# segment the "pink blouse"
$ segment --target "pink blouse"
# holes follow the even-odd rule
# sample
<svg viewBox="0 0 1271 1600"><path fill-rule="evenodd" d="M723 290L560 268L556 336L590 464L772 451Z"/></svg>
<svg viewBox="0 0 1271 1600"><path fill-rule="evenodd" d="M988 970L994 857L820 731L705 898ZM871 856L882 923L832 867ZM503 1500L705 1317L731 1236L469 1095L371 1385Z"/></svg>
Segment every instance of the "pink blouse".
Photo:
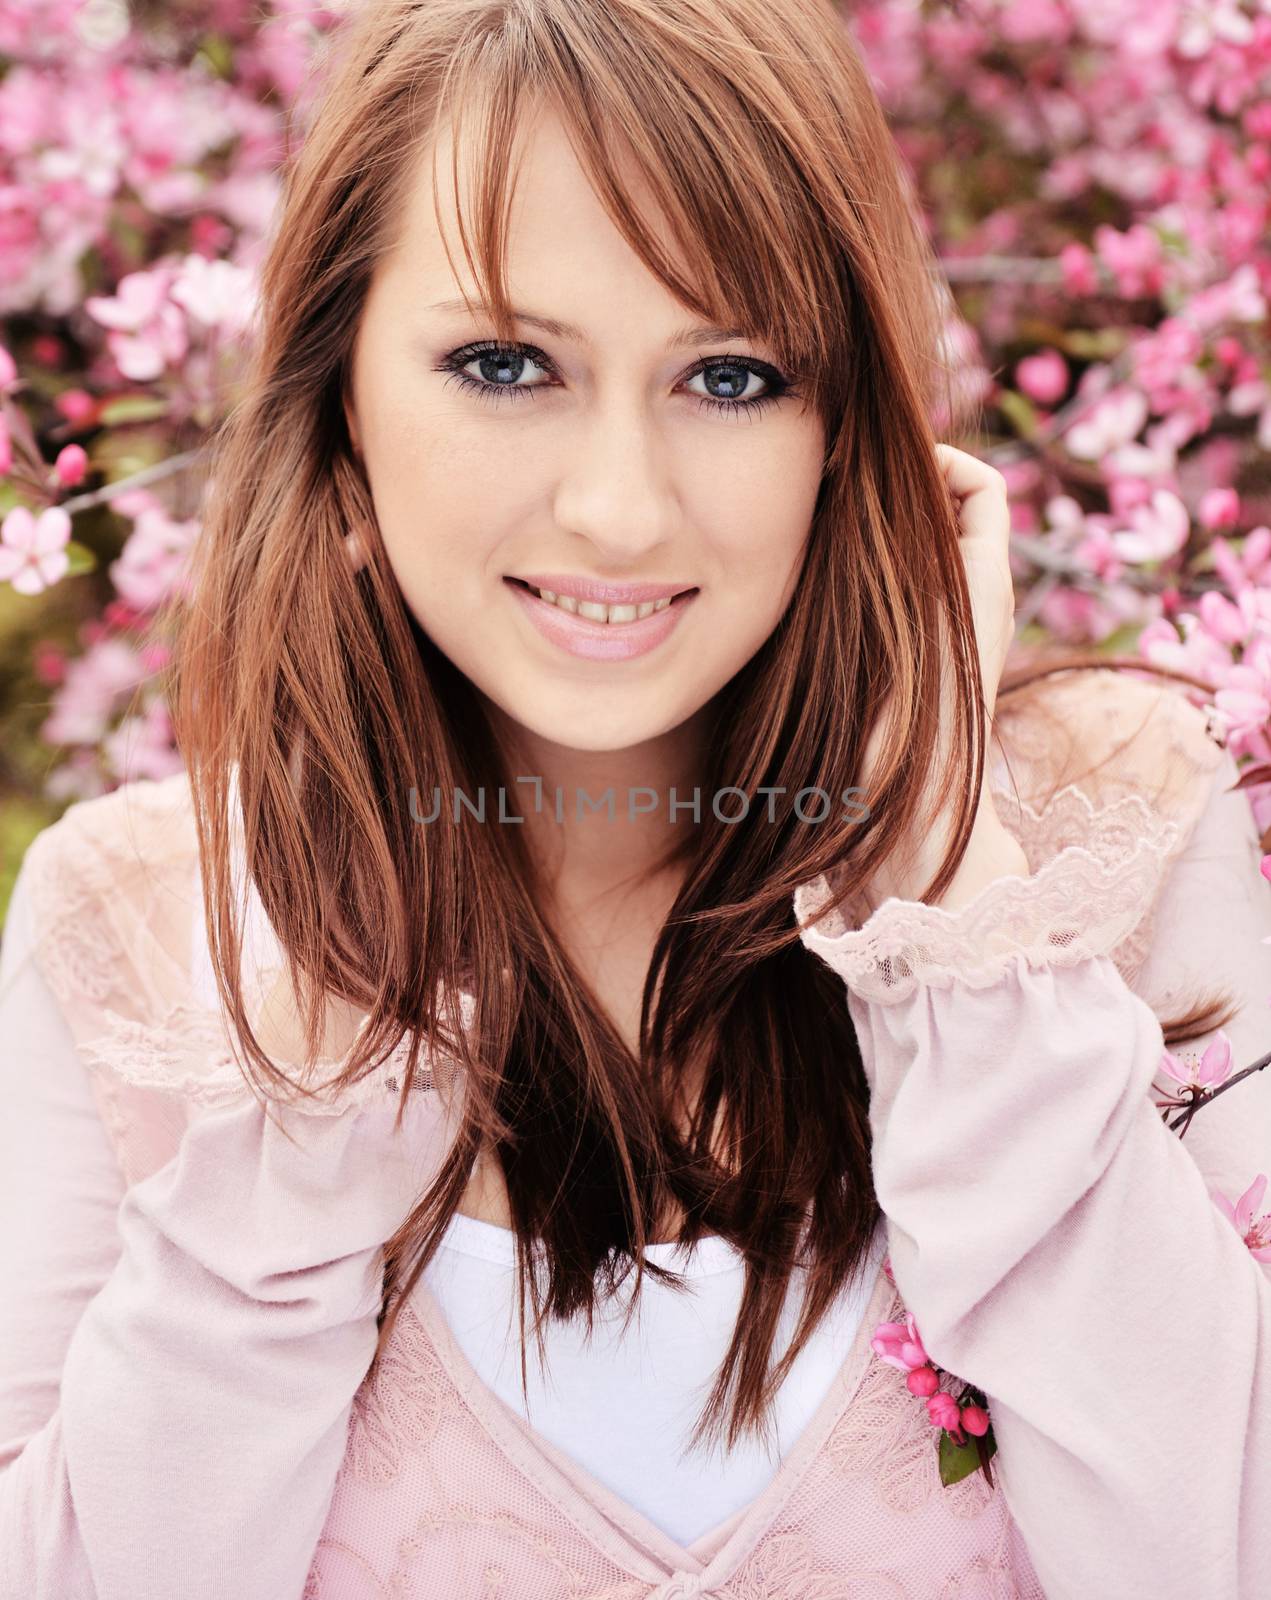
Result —
<svg viewBox="0 0 1271 1600"><path fill-rule="evenodd" d="M221 1017L192 980L200 880L185 778L137 784L73 807L27 851L0 956L0 1029L11 1112L0 1125L0 1593L4 1600L672 1600L1123 1600L1265 1600L1271 1587L1271 1281L1208 1191L1236 1198L1271 1164L1271 1072L1257 1074L1199 1114L1184 1141L1164 1126L1150 1095L1163 1050L1158 1013L1220 986L1244 1001L1227 1032L1238 1068L1267 1052L1271 889L1258 875L1258 836L1229 755L1208 737L1203 716L1172 690L1102 671L1055 679L1036 706L1000 711L995 803L1027 854L1031 876L1000 878L955 912L892 898L856 928L833 916L811 925L826 885L807 883L794 896L805 946L841 974L871 1090L874 1173L897 1289L880 1273L836 1379L762 1494L690 1546L681 1546L551 1445L478 1380L421 1280L371 1385L383 1246L441 1164L454 1124L435 1056L393 1133L402 1051L353 1088L315 1102L259 1104L239 1075ZM979 1473L942 1488L926 1409L868 1346L876 1322L900 1315L903 1301L935 1362L986 1392L998 1445L992 1489ZM86 1072L98 1114L61 1118ZM272 978L265 961L248 976L255 1001Z"/></svg>

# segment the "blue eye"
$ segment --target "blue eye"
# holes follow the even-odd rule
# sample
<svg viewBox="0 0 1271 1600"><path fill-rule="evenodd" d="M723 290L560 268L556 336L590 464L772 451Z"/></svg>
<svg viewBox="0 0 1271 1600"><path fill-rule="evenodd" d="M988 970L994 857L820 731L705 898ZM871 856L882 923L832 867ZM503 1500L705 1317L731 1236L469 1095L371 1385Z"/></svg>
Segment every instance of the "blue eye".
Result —
<svg viewBox="0 0 1271 1600"><path fill-rule="evenodd" d="M538 389L552 386L543 382L524 384L519 381L529 368L537 368L550 376L555 376L550 361L540 349L518 343L502 345L489 341L462 347L446 356L435 370L448 374L457 384L484 399L496 401L524 396L532 398ZM750 357L725 356L706 359L698 363L685 381L708 376L708 390L714 384L714 391L697 397L701 408L729 414L753 413L796 391L791 381L769 364ZM756 377L767 389L761 395L746 397L746 391ZM463 369L476 364L481 376L477 377Z"/></svg>
<svg viewBox="0 0 1271 1600"><path fill-rule="evenodd" d="M531 393L532 389L518 383L527 368L544 365L533 358L535 353L527 346L503 346L490 343L477 346L468 346L447 356L438 370L449 372L461 386L497 399L505 395ZM477 364L481 377L473 377L462 368Z"/></svg>
<svg viewBox="0 0 1271 1600"><path fill-rule="evenodd" d="M705 408L721 411L755 410L773 402L789 391L790 386L772 367L741 358L730 357L712 359L701 364L690 376L690 381L700 378L707 379L708 393L698 397ZM766 392L756 395L746 394L755 379L766 385Z"/></svg>

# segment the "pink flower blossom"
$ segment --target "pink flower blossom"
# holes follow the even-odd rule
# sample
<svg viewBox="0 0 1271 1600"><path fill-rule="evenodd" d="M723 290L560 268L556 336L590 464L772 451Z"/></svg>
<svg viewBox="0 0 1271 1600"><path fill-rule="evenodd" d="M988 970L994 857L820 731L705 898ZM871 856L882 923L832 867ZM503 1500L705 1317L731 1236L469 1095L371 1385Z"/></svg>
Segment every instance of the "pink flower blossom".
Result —
<svg viewBox="0 0 1271 1600"><path fill-rule="evenodd" d="M1067 391L1069 380L1067 364L1057 350L1049 349L1028 356L1019 362L1016 369L1016 383L1023 393L1040 404L1051 405L1060 400Z"/></svg>
<svg viewBox="0 0 1271 1600"><path fill-rule="evenodd" d="M1235 594L1247 585L1271 586L1271 527L1261 525L1251 530L1238 549L1222 536L1215 537L1211 546L1216 570Z"/></svg>
<svg viewBox="0 0 1271 1600"><path fill-rule="evenodd" d="M1064 245L1059 257L1065 292L1071 295L1092 295L1098 292L1099 280L1094 257L1087 247L1075 242Z"/></svg>
<svg viewBox="0 0 1271 1600"><path fill-rule="evenodd" d="M1267 304L1261 290L1257 271L1251 263L1244 263L1224 281L1211 285L1195 294L1189 301L1186 316L1193 327L1205 331L1229 322L1261 323L1267 315Z"/></svg>
<svg viewBox="0 0 1271 1600"><path fill-rule="evenodd" d="M928 1416L931 1423L947 1431L956 1444L960 1445L965 1442L961 1427L961 1410L954 1396L945 1391L938 1390L927 1399Z"/></svg>
<svg viewBox="0 0 1271 1600"><path fill-rule="evenodd" d="M1217 691L1214 697L1215 703L1227 718L1230 734L1238 738L1245 736L1265 726L1271 718L1271 682L1252 667L1241 665L1231 668L1225 686Z"/></svg>
<svg viewBox="0 0 1271 1600"><path fill-rule="evenodd" d="M136 652L124 639L99 637L85 654L69 662L50 714L40 729L41 738L51 745L98 745L105 736L120 701L133 693L146 677Z"/></svg>
<svg viewBox="0 0 1271 1600"><path fill-rule="evenodd" d="M143 715L126 717L103 741L103 751L114 772L122 783L142 779L161 780L183 770L183 759L174 747L171 723L166 706L158 699L152 701Z"/></svg>
<svg viewBox="0 0 1271 1600"><path fill-rule="evenodd" d="M883 1322L877 1325L871 1343L871 1349L886 1363L907 1372L930 1363L930 1358L924 1348L912 1315L908 1314L903 1323Z"/></svg>
<svg viewBox="0 0 1271 1600"><path fill-rule="evenodd" d="M1186 508L1176 494L1164 489L1153 492L1148 503L1135 509L1130 515L1128 528L1113 533L1111 541L1114 550L1121 559L1129 562L1160 561L1178 553L1186 542L1190 529L1190 521Z"/></svg>
<svg viewBox="0 0 1271 1600"><path fill-rule="evenodd" d="M1149 503L1153 488L1148 476L1123 464L1128 451L1140 451L1141 446L1131 445L1122 448L1105 459L1103 466L1104 474L1110 474L1108 485L1108 496L1112 517L1101 519L1101 525L1109 532L1139 508Z"/></svg>
<svg viewBox="0 0 1271 1600"><path fill-rule="evenodd" d="M58 581L68 571L69 559L66 550L71 531L71 519L65 511L57 507L47 508L37 518L25 505L11 509L0 525L0 581L9 581L18 593L34 596Z"/></svg>
<svg viewBox="0 0 1271 1600"><path fill-rule="evenodd" d="M120 281L114 296L90 296L85 303L90 314L105 327L118 331L137 333L151 324L158 318L166 302L169 273L157 271L136 271L126 274Z"/></svg>
<svg viewBox="0 0 1271 1600"><path fill-rule="evenodd" d="M1107 225L1098 226L1094 232L1095 249L1101 261L1112 273L1122 294L1131 298L1157 293L1162 283L1162 250L1159 235L1144 224L1136 223L1123 233Z"/></svg>
<svg viewBox="0 0 1271 1600"><path fill-rule="evenodd" d="M55 397L54 405L61 416L78 427L94 419L98 405L91 395L82 389L70 389Z"/></svg>
<svg viewBox="0 0 1271 1600"><path fill-rule="evenodd" d="M1151 663L1184 672L1214 684L1224 681L1232 669L1230 650L1215 639L1203 625L1195 613L1181 612L1176 623L1161 617L1149 623L1139 636L1139 652Z"/></svg>
<svg viewBox="0 0 1271 1600"><path fill-rule="evenodd" d="M205 327L218 327L229 333L238 333L248 324L254 305L254 279L248 271L224 260L210 261L199 255L186 256L179 275L171 290L171 299L184 308L192 318Z"/></svg>
<svg viewBox="0 0 1271 1600"><path fill-rule="evenodd" d="M1256 1260L1271 1263L1271 1214L1257 1215L1268 1183L1267 1174L1259 1174L1234 1205L1219 1191L1210 1189L1211 1197L1235 1228Z"/></svg>
<svg viewBox="0 0 1271 1600"><path fill-rule="evenodd" d="M1086 415L1074 423L1065 436L1065 443L1070 453L1079 459L1096 460L1137 436L1148 416L1147 401L1139 391L1122 387L1099 400Z"/></svg>
<svg viewBox="0 0 1271 1600"><path fill-rule="evenodd" d="M1202 497L1198 510L1200 524L1208 529L1233 528L1240 519L1240 503L1238 493L1232 488L1212 488Z"/></svg>
<svg viewBox="0 0 1271 1600"><path fill-rule="evenodd" d="M46 641L42 641L33 651L33 667L39 681L47 685L52 686L62 682L65 676L67 663L64 651Z"/></svg>
<svg viewBox="0 0 1271 1600"><path fill-rule="evenodd" d="M1214 638L1225 644L1232 645L1244 642L1249 636L1254 620L1241 609L1216 591L1210 590L1201 596L1198 603L1198 613L1204 626Z"/></svg>
<svg viewBox="0 0 1271 1600"><path fill-rule="evenodd" d="M1206 1048L1198 1060L1189 1052L1182 1060L1168 1049L1164 1051L1160 1065L1163 1072L1177 1083L1196 1092L1211 1091L1226 1080L1232 1071L1232 1055L1230 1041L1226 1033L1220 1030Z"/></svg>
<svg viewBox="0 0 1271 1600"><path fill-rule="evenodd" d="M65 446L59 453L55 462L54 471L60 485L67 488L79 486L87 475L89 459L85 451L80 445L72 443Z"/></svg>
<svg viewBox="0 0 1271 1600"><path fill-rule="evenodd" d="M119 558L110 564L110 575L121 597L138 612L150 612L161 604L185 577L188 557L199 528L198 520L174 521L161 508L148 506L139 515Z"/></svg>
<svg viewBox="0 0 1271 1600"><path fill-rule="evenodd" d="M85 302L86 309L99 323L111 330L107 340L121 374L134 381L145 382L158 378L166 369L179 364L188 351L187 323L182 310L167 297L172 274L169 268L132 272L121 279L115 297L91 296Z"/></svg>
<svg viewBox="0 0 1271 1600"><path fill-rule="evenodd" d="M1074 549L1073 555L1085 568L1109 582L1114 582L1125 572L1125 564L1120 557L1111 534L1105 526L1091 526L1089 533Z"/></svg>
<svg viewBox="0 0 1271 1600"><path fill-rule="evenodd" d="M1181 57L1194 58L1208 54L1220 40L1244 45L1253 38L1253 23L1251 18L1240 10L1237 0L1204 0L1203 4L1195 3L1184 5L1181 9L1176 47Z"/></svg>

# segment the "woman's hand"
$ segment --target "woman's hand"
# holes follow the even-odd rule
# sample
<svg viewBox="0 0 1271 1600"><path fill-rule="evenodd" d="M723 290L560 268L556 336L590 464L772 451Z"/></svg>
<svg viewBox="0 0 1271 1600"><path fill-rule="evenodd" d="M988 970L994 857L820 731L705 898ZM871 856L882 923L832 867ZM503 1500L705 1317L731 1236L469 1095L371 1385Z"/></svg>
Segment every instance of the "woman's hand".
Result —
<svg viewBox="0 0 1271 1600"><path fill-rule="evenodd" d="M1015 631L1013 582L1009 562L1010 516L1005 479L999 471L971 455L942 443L935 446L946 482L958 506L961 550L971 603L986 710L986 747L1003 669ZM953 816L935 809L934 803L921 807L910 837L868 885L864 899L870 911L890 895L909 900L922 893L933 879L952 837ZM1028 874L1022 849L999 821L989 793L987 759L974 828L965 856L949 886L935 903L951 909L971 898L987 882L1006 873ZM952 755L953 699L952 674L943 675L938 759L932 772L941 774ZM868 789L883 736L882 718L866 742L864 786Z"/></svg>

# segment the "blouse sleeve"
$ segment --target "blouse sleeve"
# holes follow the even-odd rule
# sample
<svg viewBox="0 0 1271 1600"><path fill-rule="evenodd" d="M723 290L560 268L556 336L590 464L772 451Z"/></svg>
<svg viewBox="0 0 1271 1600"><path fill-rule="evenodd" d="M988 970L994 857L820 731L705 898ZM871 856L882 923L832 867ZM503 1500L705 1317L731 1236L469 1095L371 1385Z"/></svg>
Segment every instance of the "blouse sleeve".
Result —
<svg viewBox="0 0 1271 1600"><path fill-rule="evenodd" d="M0 950L0 1036L4 1040L0 1083L4 1112L0 1119L0 1471L8 1466L55 1411L62 1365L73 1329L86 1305L107 1280L120 1252L114 1219L125 1187L74 1041L33 957L31 916L25 874L20 870L10 898Z"/></svg>
<svg viewBox="0 0 1271 1600"><path fill-rule="evenodd" d="M1151 1089L1164 1053L1158 1015L1124 980L1110 953L1139 917L1172 839L1144 804L1130 796L1091 815L1087 843L1068 846L1027 877L1001 877L956 911L890 898L860 927L801 935L843 977L871 1091L874 1174L898 1289L936 1363L986 1392L998 1447L993 1469L1049 1600L1084 1600L1091 1595L1207 1596L1207 1600L1262 1600L1271 1587L1271 1276L1210 1196L1214 1185L1235 1201L1259 1172L1271 1173L1271 1070L1255 1074L1198 1114L1185 1140L1163 1122ZM1236 772L1224 754L1203 817L1165 876L1143 986L1157 1000L1233 988L1244 1008L1227 1029L1239 1069L1268 1050L1269 1036L1271 889L1259 876L1257 838L1245 796L1225 794Z"/></svg>
<svg viewBox="0 0 1271 1600"><path fill-rule="evenodd" d="M343 1456L352 1400L375 1352L384 1242L408 1215L422 1188L420 1096L411 1097L400 1132L393 1130L398 1096L362 1097L341 1111L263 1105L250 1093L196 1114L171 1161L117 1198L101 1127L91 1127L82 1077L56 1007L23 946L24 895L15 892L0 982L0 1037L20 1053L6 1069L5 1161L0 1169L2 1424L7 1453L0 1460L0 1597L27 1600L300 1600Z"/></svg>

